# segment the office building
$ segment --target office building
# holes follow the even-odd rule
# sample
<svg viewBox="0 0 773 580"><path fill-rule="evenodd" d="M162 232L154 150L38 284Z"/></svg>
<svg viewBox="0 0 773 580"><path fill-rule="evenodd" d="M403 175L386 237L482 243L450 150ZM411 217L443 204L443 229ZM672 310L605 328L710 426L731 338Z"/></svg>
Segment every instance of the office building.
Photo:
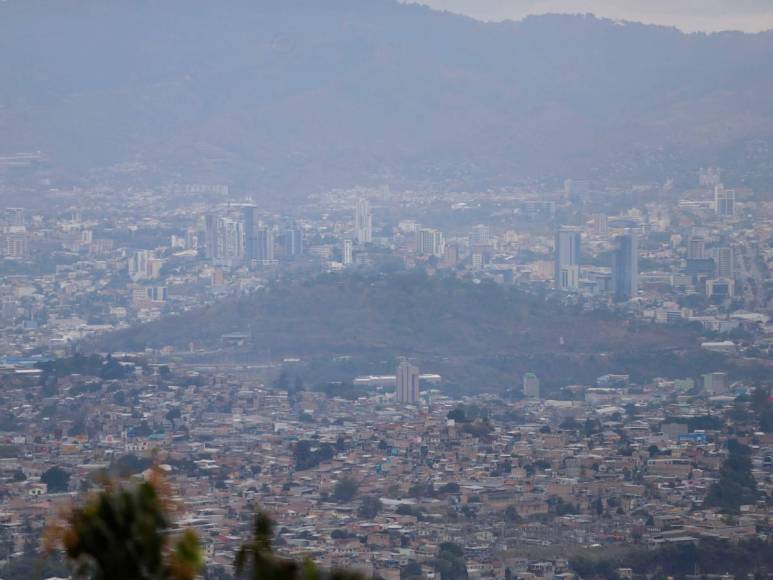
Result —
<svg viewBox="0 0 773 580"><path fill-rule="evenodd" d="M148 250L141 250L134 253L130 259L128 265L128 270L130 278L134 281L150 278L150 262L153 257L152 251Z"/></svg>
<svg viewBox="0 0 773 580"><path fill-rule="evenodd" d="M5 241L5 256L12 259L23 259L29 257L29 244L26 234L13 233L7 235Z"/></svg>
<svg viewBox="0 0 773 580"><path fill-rule="evenodd" d="M523 380L523 392L525 397L529 399L540 399L540 382L536 374L529 372L524 375Z"/></svg>
<svg viewBox="0 0 773 580"><path fill-rule="evenodd" d="M372 243L372 215L369 203L367 199L362 198L357 200L355 211L355 238L358 244Z"/></svg>
<svg viewBox="0 0 773 580"><path fill-rule="evenodd" d="M735 214L735 208L736 194L735 190L727 190L720 184L715 187L715 211L718 216L725 217L733 217Z"/></svg>
<svg viewBox="0 0 773 580"><path fill-rule="evenodd" d="M628 301L635 297L638 291L638 239L635 233L627 233L616 238L616 246L613 257L613 283L615 300L619 302Z"/></svg>
<svg viewBox="0 0 773 580"><path fill-rule="evenodd" d="M6 220L6 225L11 226L18 227L22 227L25 225L24 214L24 208L7 208L5 212Z"/></svg>
<svg viewBox="0 0 773 580"><path fill-rule="evenodd" d="M257 258L256 220L256 214L255 216L256 206L247 204L242 209L242 215L244 243L244 258L249 261Z"/></svg>
<svg viewBox="0 0 773 580"><path fill-rule="evenodd" d="M422 228L417 232L417 254L424 256L429 256L442 257L445 250L444 238L442 232L434 229Z"/></svg>
<svg viewBox="0 0 773 580"><path fill-rule="evenodd" d="M244 240L243 223L230 218L221 217L216 220L216 239L214 259L223 263L233 265L240 261L244 256Z"/></svg>
<svg viewBox="0 0 773 580"><path fill-rule="evenodd" d="M293 226L284 230L281 237L281 244L284 250L285 257L289 259L293 259L303 254L304 246L303 231L299 228Z"/></svg>
<svg viewBox="0 0 773 580"><path fill-rule="evenodd" d="M577 289L579 280L579 270L581 239L580 231L576 228L570 227L562 227L557 230L555 237L555 255L554 282L556 290L569 291L573 291Z"/></svg>
<svg viewBox="0 0 773 580"><path fill-rule="evenodd" d="M408 404L415 404L419 402L420 392L419 384L420 380L419 369L406 361L402 361L399 365L396 372L396 386L395 397L397 402Z"/></svg>
<svg viewBox="0 0 773 580"><path fill-rule="evenodd" d="M204 238L205 258L212 260L216 259L218 245L217 238L217 219L215 215L207 214L204 219Z"/></svg>
<svg viewBox="0 0 773 580"><path fill-rule="evenodd" d="M596 235L601 236L606 236L608 233L608 217L606 214L598 213L593 215L593 230Z"/></svg>
<svg viewBox="0 0 773 580"><path fill-rule="evenodd" d="M725 393L728 387L727 382L727 374L723 372L714 372L703 375L703 386L707 394L712 395L720 395Z"/></svg>
<svg viewBox="0 0 773 580"><path fill-rule="evenodd" d="M490 228L485 225L477 225L472 228L470 236L470 245L474 247L477 246L487 246L491 244Z"/></svg>
<svg viewBox="0 0 773 580"><path fill-rule="evenodd" d="M350 239L343 239L342 256L342 263L346 266L350 266L353 262L353 241Z"/></svg>
<svg viewBox="0 0 773 580"><path fill-rule="evenodd" d="M734 260L734 252L732 247L722 247L716 248L714 254L715 254L716 274L717 278L723 278L732 279L735 277Z"/></svg>
<svg viewBox="0 0 773 580"><path fill-rule="evenodd" d="M706 292L707 296L722 299L735 297L735 280L727 278L716 278L718 279L706 280Z"/></svg>
<svg viewBox="0 0 773 580"><path fill-rule="evenodd" d="M690 260L702 260L706 258L705 251L705 239L701 236L693 236L688 239L687 254L687 258Z"/></svg>
<svg viewBox="0 0 773 580"><path fill-rule="evenodd" d="M275 258L274 253L274 230L270 227L265 226L256 229L256 254L255 259L265 264L268 263L273 262Z"/></svg>

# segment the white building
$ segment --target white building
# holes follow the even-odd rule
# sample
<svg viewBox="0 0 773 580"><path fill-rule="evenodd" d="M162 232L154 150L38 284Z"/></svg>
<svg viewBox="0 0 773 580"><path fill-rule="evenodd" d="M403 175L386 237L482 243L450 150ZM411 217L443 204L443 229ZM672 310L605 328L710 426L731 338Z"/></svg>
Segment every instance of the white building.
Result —
<svg viewBox="0 0 773 580"><path fill-rule="evenodd" d="M408 404L413 404L418 403L420 395L420 386L419 388L420 378L419 369L406 361L399 363L396 374L396 386L395 397L397 402Z"/></svg>
<svg viewBox="0 0 773 580"><path fill-rule="evenodd" d="M358 244L364 244L372 242L372 215L369 204L367 199L362 198L357 201L355 212L355 237Z"/></svg>

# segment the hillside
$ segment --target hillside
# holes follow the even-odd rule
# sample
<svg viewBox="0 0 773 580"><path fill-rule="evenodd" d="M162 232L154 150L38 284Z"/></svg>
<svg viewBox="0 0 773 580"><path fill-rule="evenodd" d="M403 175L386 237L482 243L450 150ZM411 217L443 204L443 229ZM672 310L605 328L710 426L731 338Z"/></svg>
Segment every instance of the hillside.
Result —
<svg viewBox="0 0 773 580"><path fill-rule="evenodd" d="M419 272L376 277L325 275L308 282L284 283L256 294L114 334L94 345L97 350L133 350L171 345L185 350L191 341L199 347L219 349L222 335L236 332L253 333L250 347L231 353L236 359L298 357L308 363L309 378L351 378L352 373L377 373L391 370L396 356L409 355L425 370L443 373L450 383L469 388L500 388L511 385L522 372L537 371L546 383L555 386L591 380L607 372L633 373L638 379L659 376L691 376L724 363L715 356L707 357L696 351L696 335L666 327L634 326L610 315L580 313L509 287L427 277Z"/></svg>
<svg viewBox="0 0 773 580"><path fill-rule="evenodd" d="M0 3L0 115L0 153L43 151L54 176L103 178L106 167L131 181L228 182L260 195L275 197L358 183L431 184L438 187L501 185L523 177L563 178L608 175L624 178L660 179L712 163L722 163L733 185L748 178L758 185L773 183L770 150L773 134L773 33L686 35L674 29L601 20L586 16L543 16L516 23L486 23L393 0L232 0L223 3L201 0L8 0Z"/></svg>

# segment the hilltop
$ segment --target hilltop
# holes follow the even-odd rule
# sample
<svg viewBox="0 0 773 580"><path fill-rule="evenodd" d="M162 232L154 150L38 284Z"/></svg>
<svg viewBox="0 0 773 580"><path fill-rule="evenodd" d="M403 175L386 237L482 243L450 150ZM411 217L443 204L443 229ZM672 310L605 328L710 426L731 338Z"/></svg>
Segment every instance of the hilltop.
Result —
<svg viewBox="0 0 773 580"><path fill-rule="evenodd" d="M703 355L697 348L697 336L689 330L629 323L611 314L585 313L511 287L410 273L373 276L333 274L302 282L283 282L250 295L106 336L93 347L102 350L137 350L171 345L184 351L192 341L200 349L221 349L221 336L231 333L252 334L250 346L232 352L239 359L298 357L306 361L313 378L351 378L353 373L378 373L392 370L396 356L410 355L424 370L443 373L449 382L467 389L494 389L513 385L524 371L535 371L551 386L591 381L607 372L630 373L641 380L658 376L693 376L722 366L721 357Z"/></svg>

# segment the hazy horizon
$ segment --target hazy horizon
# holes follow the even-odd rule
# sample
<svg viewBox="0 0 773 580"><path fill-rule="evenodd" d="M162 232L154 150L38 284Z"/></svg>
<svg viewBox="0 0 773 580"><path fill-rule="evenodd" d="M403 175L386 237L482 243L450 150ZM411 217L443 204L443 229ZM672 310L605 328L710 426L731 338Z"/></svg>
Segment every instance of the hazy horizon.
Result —
<svg viewBox="0 0 773 580"><path fill-rule="evenodd" d="M773 29L773 3L763 0L682 0L675 2L668 0L627 0L621 3L610 0L410 0L410 3L424 4L432 8L461 14L484 21L520 20L528 16L552 13L578 14L591 13L599 17L667 26L674 26L686 32L702 32L739 31L754 33Z"/></svg>

